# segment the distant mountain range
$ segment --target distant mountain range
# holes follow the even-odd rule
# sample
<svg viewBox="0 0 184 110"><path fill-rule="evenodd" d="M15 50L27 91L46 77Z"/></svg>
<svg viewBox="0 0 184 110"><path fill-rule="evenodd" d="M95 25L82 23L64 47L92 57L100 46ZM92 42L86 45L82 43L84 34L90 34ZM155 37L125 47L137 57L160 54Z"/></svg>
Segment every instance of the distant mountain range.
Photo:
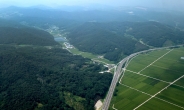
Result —
<svg viewBox="0 0 184 110"><path fill-rule="evenodd" d="M182 44L183 41L184 19L184 13L180 12L167 11L142 7L121 7L115 8L106 6L102 9L97 5L95 10L93 10L88 7L91 10L82 10L83 7L67 6L63 6L58 9L51 9L50 7L40 6L31 7L27 8L13 7L5 8L0 10L0 14L1 18L5 18L9 20L14 20L14 21L23 23L29 26L36 26L41 28L46 29L53 25L57 26L66 32L70 33L68 36L71 43L81 50L91 52L97 54L104 54L105 58L110 60L117 61L123 57L130 54L130 53L146 49L151 46L152 47L171 46L169 45ZM104 9L106 8L111 10Z"/></svg>
<svg viewBox="0 0 184 110"><path fill-rule="evenodd" d="M20 21L20 20L25 21L30 17L41 18L48 21L51 20L55 20L59 21L59 19L63 19L72 20L78 22L86 22L90 21L105 22L117 21L118 22L129 21L134 22L157 21L161 23L167 24L177 28L181 28L184 29L184 20L183 22L184 17L184 13L175 11L163 10L148 8L138 6L136 7L119 7L113 8L115 7L101 6L97 6L99 5L93 6L93 5L88 7L72 6L62 6L54 9L46 6L36 6L24 8L17 7L13 6L6 8L4 8L0 9L0 17L3 18ZM36 21L35 19L32 20Z"/></svg>

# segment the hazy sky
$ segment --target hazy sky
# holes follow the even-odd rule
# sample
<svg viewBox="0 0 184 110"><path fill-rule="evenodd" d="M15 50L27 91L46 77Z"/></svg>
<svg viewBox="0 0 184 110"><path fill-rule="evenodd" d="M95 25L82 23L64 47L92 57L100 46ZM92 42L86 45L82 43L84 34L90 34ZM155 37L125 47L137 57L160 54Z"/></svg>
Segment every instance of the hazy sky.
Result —
<svg viewBox="0 0 184 110"><path fill-rule="evenodd" d="M13 5L24 6L41 5L53 6L66 5L80 5L82 6L88 4L101 4L113 6L139 6L150 7L167 8L181 10L179 9L184 9L184 0L0 0L0 6L8 6Z"/></svg>

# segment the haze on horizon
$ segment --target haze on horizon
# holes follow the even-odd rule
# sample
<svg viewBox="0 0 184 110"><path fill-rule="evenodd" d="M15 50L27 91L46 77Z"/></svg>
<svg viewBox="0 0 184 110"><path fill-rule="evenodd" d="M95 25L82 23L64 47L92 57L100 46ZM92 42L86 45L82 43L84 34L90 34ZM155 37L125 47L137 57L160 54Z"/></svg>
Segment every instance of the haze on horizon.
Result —
<svg viewBox="0 0 184 110"><path fill-rule="evenodd" d="M17 6L26 7L38 5L43 5L52 7L56 7L64 5L75 6L86 6L91 4L95 4L111 6L115 7L124 6L129 6L131 7L136 6L140 6L154 8L162 8L166 9L182 11L184 8L184 0L0 0L0 7Z"/></svg>

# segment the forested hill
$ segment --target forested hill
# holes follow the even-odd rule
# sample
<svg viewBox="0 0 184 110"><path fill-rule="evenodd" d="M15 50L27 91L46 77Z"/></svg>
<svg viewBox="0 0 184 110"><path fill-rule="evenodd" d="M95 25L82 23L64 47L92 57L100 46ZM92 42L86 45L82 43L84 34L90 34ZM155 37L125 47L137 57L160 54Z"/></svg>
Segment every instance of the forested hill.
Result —
<svg viewBox="0 0 184 110"><path fill-rule="evenodd" d="M35 45L46 46L57 45L58 43L54 41L54 40L53 36L48 33L44 31L32 28L27 27L21 28L9 27L0 27L0 44L18 44Z"/></svg>
<svg viewBox="0 0 184 110"><path fill-rule="evenodd" d="M69 37L69 41L75 46L82 51L87 51L95 54L99 54L104 55L104 57L108 59L113 61L117 61L119 60L126 55L128 55L134 52L139 51L146 49L148 49L148 47L140 43L140 42L129 37L125 37L117 34L117 33L110 31L106 29L99 25L102 25L102 23L85 23L85 24L71 31L71 33L67 36Z"/></svg>
<svg viewBox="0 0 184 110"><path fill-rule="evenodd" d="M11 20L3 19L0 18L0 27L15 27L16 28L24 27L26 26L22 25L19 23Z"/></svg>
<svg viewBox="0 0 184 110"><path fill-rule="evenodd" d="M95 101L99 99L104 97L110 85L112 78L112 74L108 73L100 74L99 72L104 69L102 65L96 65L92 63L89 59L85 59L80 56L75 56L71 54L67 51L57 47L49 49L45 47L31 46L27 47L17 46L0 45L0 63L1 61L0 70L0 109L3 110L66 110L93 110L94 108Z"/></svg>
<svg viewBox="0 0 184 110"><path fill-rule="evenodd" d="M121 25L121 27L115 27L116 30L113 30L118 34L122 34L122 32L128 34L132 36L138 40L141 40L148 45L156 47L168 46L180 44L184 43L184 31L182 31L173 27L163 24L162 24L158 22L126 22L128 23L123 22L125 23L120 23L119 26Z"/></svg>
<svg viewBox="0 0 184 110"><path fill-rule="evenodd" d="M112 74L108 73L100 74L99 72L107 70L104 66L95 64L90 60L86 59L81 56L74 55L65 50L56 42L54 40L53 36L47 32L33 28L25 26L15 22L4 22L4 23L0 21L0 84L0 110L94 110L94 105L97 100L105 97L106 92L107 92L111 82L112 78Z"/></svg>
<svg viewBox="0 0 184 110"><path fill-rule="evenodd" d="M68 36L71 43L78 48L83 51L86 51L91 52L97 54L104 54L104 57L110 60L117 61L122 58L123 55L128 55L134 52L139 51L146 49L149 49L147 45L155 47L169 46L173 45L182 44L184 41L184 32L169 26L156 22L113 22L105 23L91 22L87 22L72 30L71 29L71 33Z"/></svg>

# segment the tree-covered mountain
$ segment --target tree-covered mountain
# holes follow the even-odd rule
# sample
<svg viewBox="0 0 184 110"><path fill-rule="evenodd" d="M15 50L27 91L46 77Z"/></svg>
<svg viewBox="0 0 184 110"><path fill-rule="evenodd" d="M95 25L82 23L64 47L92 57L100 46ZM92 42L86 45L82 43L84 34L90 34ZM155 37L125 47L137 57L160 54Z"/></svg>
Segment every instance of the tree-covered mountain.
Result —
<svg viewBox="0 0 184 110"><path fill-rule="evenodd" d="M104 57L110 60L117 61L123 57L124 55L128 55L134 52L139 51L146 49L148 49L148 45L154 47L158 47L175 45L184 43L184 31L180 30L164 24L162 24L158 22L110 22L106 23L92 22L87 22L72 30L71 30L69 35L68 36L71 43L82 51L86 51L91 52L95 54L100 54L104 55Z"/></svg>
<svg viewBox="0 0 184 110"><path fill-rule="evenodd" d="M128 27L129 29L127 33L133 36L137 39L141 40L147 44L156 47L168 46L182 44L184 43L184 31L182 31L179 29L166 25L162 24L158 22L146 22L144 23L131 23L131 26Z"/></svg>
<svg viewBox="0 0 184 110"><path fill-rule="evenodd" d="M85 59L80 56L75 56L64 50L60 48L53 48L51 49L43 47L36 47L32 46L28 47L19 47L0 45L0 63L1 61L0 70L0 110L12 110L39 109L44 110L59 109L72 110L77 108L83 110L93 110L94 104L97 99L104 96L107 91L111 81L112 75L108 73L101 74L98 72L102 70L102 66L92 64L89 59ZM68 94L72 94L74 96L69 98Z"/></svg>
<svg viewBox="0 0 184 110"><path fill-rule="evenodd" d="M17 22L11 20L1 19L0 20L0 44L11 44L28 45L36 45L45 46L58 45L57 41L56 43L53 36L47 32L42 30L38 29L23 25Z"/></svg>
<svg viewBox="0 0 184 110"><path fill-rule="evenodd" d="M33 28L21 25L13 21L4 23L0 22L0 63L1 61L0 70L0 109L3 110L58 110L93 110L95 102L100 98L104 98L112 79L112 74L108 73L100 74L99 72L107 69L102 65L93 64L93 62L80 56L73 55L67 51L62 48L54 39L52 35L47 32Z"/></svg>
<svg viewBox="0 0 184 110"><path fill-rule="evenodd" d="M93 26L94 24L97 26L108 31L110 31L115 33L118 35L123 36L126 34L130 35L135 38L139 41L140 40L144 42L145 44L156 47L168 46L173 45L182 44L184 41L184 31L181 30L171 26L163 24L159 22L149 21L151 22L118 22L100 23L94 23Z"/></svg>
<svg viewBox="0 0 184 110"><path fill-rule="evenodd" d="M148 49L148 47L142 44L138 41L130 37L124 37L124 35L122 36L114 32L113 31L113 30L110 31L105 28L109 28L105 26L104 25L104 29L102 25L104 23L96 23L88 22L90 23L85 23L85 24L80 26L73 30L71 32L68 36L69 37L69 41L75 46L82 51L87 51L96 54L102 54L106 58L113 61L117 61L121 59L121 58L134 52L139 51L146 49ZM108 25L111 26L113 25Z"/></svg>
<svg viewBox="0 0 184 110"><path fill-rule="evenodd" d="M26 26L22 25L19 23L11 20L3 19L0 18L0 27L12 27L19 28L23 27L22 28Z"/></svg>
<svg viewBox="0 0 184 110"><path fill-rule="evenodd" d="M47 46L56 45L59 44L55 42L53 36L46 32L45 31L32 28L27 27L23 28L6 27L0 27L0 44L13 44L26 45L24 44L29 45L34 45Z"/></svg>

